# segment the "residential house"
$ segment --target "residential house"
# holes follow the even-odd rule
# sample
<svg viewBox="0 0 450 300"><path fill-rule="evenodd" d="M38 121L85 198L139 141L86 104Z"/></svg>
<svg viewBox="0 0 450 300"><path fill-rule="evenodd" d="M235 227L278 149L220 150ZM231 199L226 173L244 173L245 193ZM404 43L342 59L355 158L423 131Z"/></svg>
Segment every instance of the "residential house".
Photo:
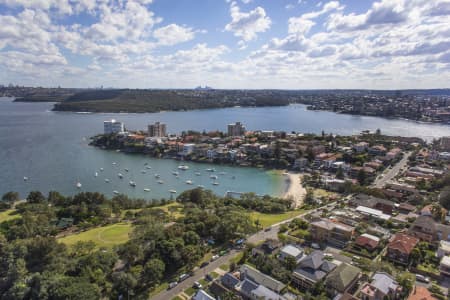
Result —
<svg viewBox="0 0 450 300"><path fill-rule="evenodd" d="M380 198L361 193L356 195L351 199L349 203L350 205L355 207L360 206L381 210L383 213L388 214L392 214L393 210L397 207L395 202Z"/></svg>
<svg viewBox="0 0 450 300"><path fill-rule="evenodd" d="M312 240L321 243L327 243L339 247L345 247L348 242L352 239L354 232L354 227L340 223L332 221L328 219L321 219L321 220L310 223L310 231Z"/></svg>
<svg viewBox="0 0 450 300"><path fill-rule="evenodd" d="M410 227L408 232L409 234L418 238L423 241L430 242L435 242L443 240L450 241L450 226L435 222L431 216L425 215L421 215L416 219Z"/></svg>
<svg viewBox="0 0 450 300"><path fill-rule="evenodd" d="M206 292L203 290L201 289L196 292L196 293L192 298L192 300L215 300L215 298L210 295Z"/></svg>
<svg viewBox="0 0 450 300"><path fill-rule="evenodd" d="M438 249L437 252L437 256L438 258L442 258L444 256L449 256L450 254L450 242L442 240L439 243Z"/></svg>
<svg viewBox="0 0 450 300"><path fill-rule="evenodd" d="M223 286L229 289L233 290L240 281L239 279L232 274L231 273L227 273L221 277L220 281Z"/></svg>
<svg viewBox="0 0 450 300"><path fill-rule="evenodd" d="M356 153L360 153L364 152L368 149L369 145L367 142L360 142L358 143L354 145L353 144L353 148Z"/></svg>
<svg viewBox="0 0 450 300"><path fill-rule="evenodd" d="M402 233L398 233L393 236L387 247L387 255L388 259L394 262L399 263L404 265L408 265L411 253L414 248L418 243L419 239L413 236L406 234Z"/></svg>
<svg viewBox="0 0 450 300"><path fill-rule="evenodd" d="M294 258L297 263L297 265L304 256L304 252L303 249L294 245L290 244L285 246L280 250L280 251L278 259L282 261L283 261L288 257Z"/></svg>
<svg viewBox="0 0 450 300"><path fill-rule="evenodd" d="M260 255L270 255L277 251L282 245L282 244L279 240L273 239L268 239L261 244L262 245L257 246L252 249L252 254L253 256Z"/></svg>
<svg viewBox="0 0 450 300"><path fill-rule="evenodd" d="M381 239L376 236L365 233L356 238L355 243L358 247L363 248L364 248L369 251L373 251L374 250L378 247Z"/></svg>
<svg viewBox="0 0 450 300"><path fill-rule="evenodd" d="M374 146L369 148L368 151L369 154L375 156L385 156L387 151L387 150L384 146L380 145L376 145Z"/></svg>
<svg viewBox="0 0 450 300"><path fill-rule="evenodd" d="M361 290L361 300L376 300L393 299L397 299L400 295L401 287L395 279L389 274L382 272L377 272L372 276L372 280L368 283L364 284Z"/></svg>
<svg viewBox="0 0 450 300"><path fill-rule="evenodd" d="M356 267L346 263L342 263L336 268L326 277L325 284L328 295L334 297L339 294L343 294L352 289L355 285L360 277L361 273L360 269Z"/></svg>
<svg viewBox="0 0 450 300"><path fill-rule="evenodd" d="M310 254L301 260L297 268L293 271L292 276L292 284L298 288L302 290L306 290L310 288L320 281L324 279L330 272L336 268L336 264L333 263L325 259L324 253L321 251L315 251Z"/></svg>
<svg viewBox="0 0 450 300"><path fill-rule="evenodd" d="M275 292L278 293L283 289L284 289L286 285L279 281L267 275L262 273L256 269L248 265L245 264L240 267L241 280L247 279L255 283L262 285Z"/></svg>
<svg viewBox="0 0 450 300"><path fill-rule="evenodd" d="M443 256L440 262L439 269L441 276L443 276L450 277L450 256Z"/></svg>

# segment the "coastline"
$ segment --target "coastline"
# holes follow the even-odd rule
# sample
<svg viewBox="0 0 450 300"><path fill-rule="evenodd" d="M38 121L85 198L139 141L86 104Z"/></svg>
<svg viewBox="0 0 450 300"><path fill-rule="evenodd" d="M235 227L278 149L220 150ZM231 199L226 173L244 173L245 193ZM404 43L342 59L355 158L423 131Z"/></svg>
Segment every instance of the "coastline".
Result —
<svg viewBox="0 0 450 300"><path fill-rule="evenodd" d="M287 199L288 198L292 198L294 203L294 209L300 208L303 204L304 199L306 195L306 190L302 185L302 175L298 173L288 172L283 173L283 177L284 175L287 183L287 187L283 195L283 198Z"/></svg>

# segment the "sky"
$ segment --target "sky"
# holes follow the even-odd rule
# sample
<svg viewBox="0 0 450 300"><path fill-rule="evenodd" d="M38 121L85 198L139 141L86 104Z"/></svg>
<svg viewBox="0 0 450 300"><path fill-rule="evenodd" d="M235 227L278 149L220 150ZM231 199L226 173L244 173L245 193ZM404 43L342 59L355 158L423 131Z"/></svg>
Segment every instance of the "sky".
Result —
<svg viewBox="0 0 450 300"><path fill-rule="evenodd" d="M0 0L0 84L15 84L31 86L150 88L193 88L200 85L226 89L240 88L251 89L377 89L450 88L450 0L341 0L337 1L297 0Z"/></svg>

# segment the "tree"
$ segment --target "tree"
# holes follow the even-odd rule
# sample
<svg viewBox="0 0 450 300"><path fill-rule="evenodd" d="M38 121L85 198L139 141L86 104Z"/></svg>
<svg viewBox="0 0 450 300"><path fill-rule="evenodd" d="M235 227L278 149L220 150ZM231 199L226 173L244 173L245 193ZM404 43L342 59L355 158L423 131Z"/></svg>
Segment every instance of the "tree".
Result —
<svg viewBox="0 0 450 300"><path fill-rule="evenodd" d="M12 204L13 203L19 200L19 194L17 192L13 192L12 191L5 193L2 197L2 201L4 201Z"/></svg>
<svg viewBox="0 0 450 300"><path fill-rule="evenodd" d="M164 262L159 259L154 258L154 259L148 260L144 266L143 273L143 277L142 277L148 285L152 286L158 283L163 277L165 269L165 265Z"/></svg>
<svg viewBox="0 0 450 300"><path fill-rule="evenodd" d="M28 203L38 204L42 203L46 201L46 199L43 194L39 191L31 191L27 197L27 199L26 199Z"/></svg>
<svg viewBox="0 0 450 300"><path fill-rule="evenodd" d="M366 175L366 171L365 173L364 169L360 169L357 175L357 179L360 185L365 185L366 183L367 176Z"/></svg>
<svg viewBox="0 0 450 300"><path fill-rule="evenodd" d="M444 187L439 196L439 201L442 206L448 210L450 209L450 186L445 186L447 187Z"/></svg>
<svg viewBox="0 0 450 300"><path fill-rule="evenodd" d="M336 178L340 179L344 179L344 174L341 166L340 165L336 173Z"/></svg>
<svg viewBox="0 0 450 300"><path fill-rule="evenodd" d="M412 264L416 266L417 265L421 262L422 258L422 256L421 252L419 248L415 247L415 249L414 247L411 253L411 256Z"/></svg>
<svg viewBox="0 0 450 300"><path fill-rule="evenodd" d="M293 271L297 265L297 261L296 261L295 257L290 256L286 256L284 260L285 267L290 271Z"/></svg>

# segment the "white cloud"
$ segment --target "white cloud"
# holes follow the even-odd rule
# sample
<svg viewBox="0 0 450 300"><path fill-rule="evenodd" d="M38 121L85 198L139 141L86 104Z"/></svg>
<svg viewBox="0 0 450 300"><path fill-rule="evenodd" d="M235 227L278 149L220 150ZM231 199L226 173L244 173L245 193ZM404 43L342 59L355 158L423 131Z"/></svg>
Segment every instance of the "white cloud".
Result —
<svg viewBox="0 0 450 300"><path fill-rule="evenodd" d="M225 30L228 31L233 32L235 36L242 38L243 41L247 42L256 39L258 33L263 32L270 28L271 23L271 19L267 16L265 10L259 6L247 13L245 12L241 12L240 8L237 6L236 2L231 2L230 12L232 20L225 26Z"/></svg>
<svg viewBox="0 0 450 300"><path fill-rule="evenodd" d="M176 25L178 24L170 24L166 26L158 28L153 32L153 36L157 39L159 44L164 45L173 45L184 42L192 40L194 38L195 34L192 28Z"/></svg>

